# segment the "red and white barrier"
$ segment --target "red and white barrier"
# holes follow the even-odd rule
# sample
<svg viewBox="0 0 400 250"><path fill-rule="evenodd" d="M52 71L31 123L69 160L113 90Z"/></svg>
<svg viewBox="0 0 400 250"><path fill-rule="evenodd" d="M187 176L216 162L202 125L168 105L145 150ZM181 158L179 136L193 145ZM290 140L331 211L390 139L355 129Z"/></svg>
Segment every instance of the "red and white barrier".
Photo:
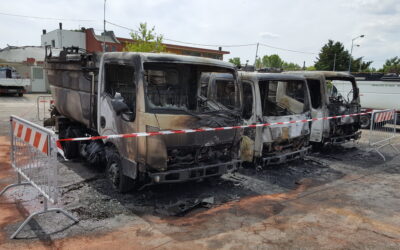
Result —
<svg viewBox="0 0 400 250"><path fill-rule="evenodd" d="M386 121L393 120L395 115L396 114L394 110L389 110L391 111L386 111L381 113L377 113L375 117L375 122L377 123Z"/></svg>
<svg viewBox="0 0 400 250"><path fill-rule="evenodd" d="M12 122L13 135L21 139L32 146L45 154L49 154L49 147L48 149L49 141L48 134L44 133L32 126L27 125L29 124L19 122L19 121L14 119Z"/></svg>
<svg viewBox="0 0 400 250"><path fill-rule="evenodd" d="M281 125L299 123L303 123L315 121L335 119L341 118L358 116L365 115L372 113L373 112L363 112L365 113L360 113L344 115L334 116L330 117L316 118L302 120L283 122L256 124L233 126L214 128L189 129L181 130L170 130L154 132L140 132L136 133L113 135L102 136L86 137L59 139L58 142L69 141L83 141L92 140L109 139L122 138L143 137L161 135L179 134L201 132L215 131L226 130L239 129L248 128L265 127L277 125Z"/></svg>

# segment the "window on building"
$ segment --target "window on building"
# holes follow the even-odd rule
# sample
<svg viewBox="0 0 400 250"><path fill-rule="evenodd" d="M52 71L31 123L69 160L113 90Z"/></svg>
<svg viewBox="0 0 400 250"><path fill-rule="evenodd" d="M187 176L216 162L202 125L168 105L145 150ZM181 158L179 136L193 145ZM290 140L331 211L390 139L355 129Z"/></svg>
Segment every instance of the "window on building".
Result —
<svg viewBox="0 0 400 250"><path fill-rule="evenodd" d="M55 40L51 40L51 45L54 49L55 47Z"/></svg>
<svg viewBox="0 0 400 250"><path fill-rule="evenodd" d="M191 51L187 51L185 50L181 52L183 53L181 54L185 55L196 56L200 57L201 55L201 53L199 52Z"/></svg>
<svg viewBox="0 0 400 250"><path fill-rule="evenodd" d="M43 79L43 68L34 67L33 69L32 67L32 75L33 79Z"/></svg>

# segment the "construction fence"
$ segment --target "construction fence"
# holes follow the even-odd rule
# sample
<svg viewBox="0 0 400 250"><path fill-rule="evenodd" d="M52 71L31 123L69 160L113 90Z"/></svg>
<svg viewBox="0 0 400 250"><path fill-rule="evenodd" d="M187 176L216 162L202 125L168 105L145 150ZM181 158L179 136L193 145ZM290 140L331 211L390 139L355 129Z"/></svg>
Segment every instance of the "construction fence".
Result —
<svg viewBox="0 0 400 250"><path fill-rule="evenodd" d="M34 187L44 198L43 205L43 210L38 212L33 213L25 220L11 237L13 240L18 234L29 222L35 216L49 212L60 212L75 222L79 221L62 209L58 208L48 208L48 203L57 204L58 198L58 182L59 178L58 169L56 144L56 137L54 132L50 130L15 116L10 116L10 128L11 148L10 152L11 158L11 164L17 175L17 182L6 187L0 192L0 196L5 193L8 189L18 186L27 185Z"/></svg>

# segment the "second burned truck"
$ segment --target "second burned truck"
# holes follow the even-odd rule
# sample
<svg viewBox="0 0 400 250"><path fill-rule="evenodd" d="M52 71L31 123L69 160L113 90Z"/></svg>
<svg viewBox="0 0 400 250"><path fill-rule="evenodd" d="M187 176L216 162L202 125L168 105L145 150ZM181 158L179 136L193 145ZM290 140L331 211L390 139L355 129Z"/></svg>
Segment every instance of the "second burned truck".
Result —
<svg viewBox="0 0 400 250"><path fill-rule="evenodd" d="M48 125L55 125L61 139L88 136L101 136L142 132L154 132L162 130L176 130L240 125L241 97L239 84L237 80L237 72L232 64L216 60L196 57L165 54L118 52L99 54L82 53L78 48L70 48L62 51L58 57L46 56L46 69L55 107ZM106 162L106 174L115 189L124 192L139 186L157 183L169 183L200 179L220 175L235 169L239 162L238 157L241 129L211 131L196 133L185 133L121 139L112 138L80 142L62 142L63 150L68 158L84 157L89 163L96 165ZM230 75L232 80L208 84L205 89L200 83L211 73L221 73ZM198 95L202 92L214 93L205 98Z"/></svg>

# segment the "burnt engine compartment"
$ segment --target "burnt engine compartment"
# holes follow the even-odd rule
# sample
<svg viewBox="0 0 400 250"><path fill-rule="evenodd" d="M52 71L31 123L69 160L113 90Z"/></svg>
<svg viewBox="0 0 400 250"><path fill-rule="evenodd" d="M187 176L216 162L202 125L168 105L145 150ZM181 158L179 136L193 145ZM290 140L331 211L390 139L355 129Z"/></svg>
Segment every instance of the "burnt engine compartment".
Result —
<svg viewBox="0 0 400 250"><path fill-rule="evenodd" d="M226 143L224 144L220 144L209 146L175 147L171 147L167 148L167 153L168 157L167 161L168 169L177 169L190 167L194 165L209 165L228 162L232 161L235 157L236 147L231 143Z"/></svg>
<svg viewBox="0 0 400 250"><path fill-rule="evenodd" d="M300 150L303 146L304 147L308 146L309 142L309 135L303 135L305 136L300 136L295 138L283 139L269 143L264 143L263 146L263 156L266 157L271 157Z"/></svg>
<svg viewBox="0 0 400 250"><path fill-rule="evenodd" d="M345 118L347 121L340 118L336 119L330 119L330 127L331 133L330 133L333 137L337 136L341 136L352 135L356 132L361 128L360 120L360 116L354 116L349 118ZM360 113L360 105L352 103L347 103L343 100L336 98L330 98L330 103L328 106L329 116L335 116L349 114Z"/></svg>

